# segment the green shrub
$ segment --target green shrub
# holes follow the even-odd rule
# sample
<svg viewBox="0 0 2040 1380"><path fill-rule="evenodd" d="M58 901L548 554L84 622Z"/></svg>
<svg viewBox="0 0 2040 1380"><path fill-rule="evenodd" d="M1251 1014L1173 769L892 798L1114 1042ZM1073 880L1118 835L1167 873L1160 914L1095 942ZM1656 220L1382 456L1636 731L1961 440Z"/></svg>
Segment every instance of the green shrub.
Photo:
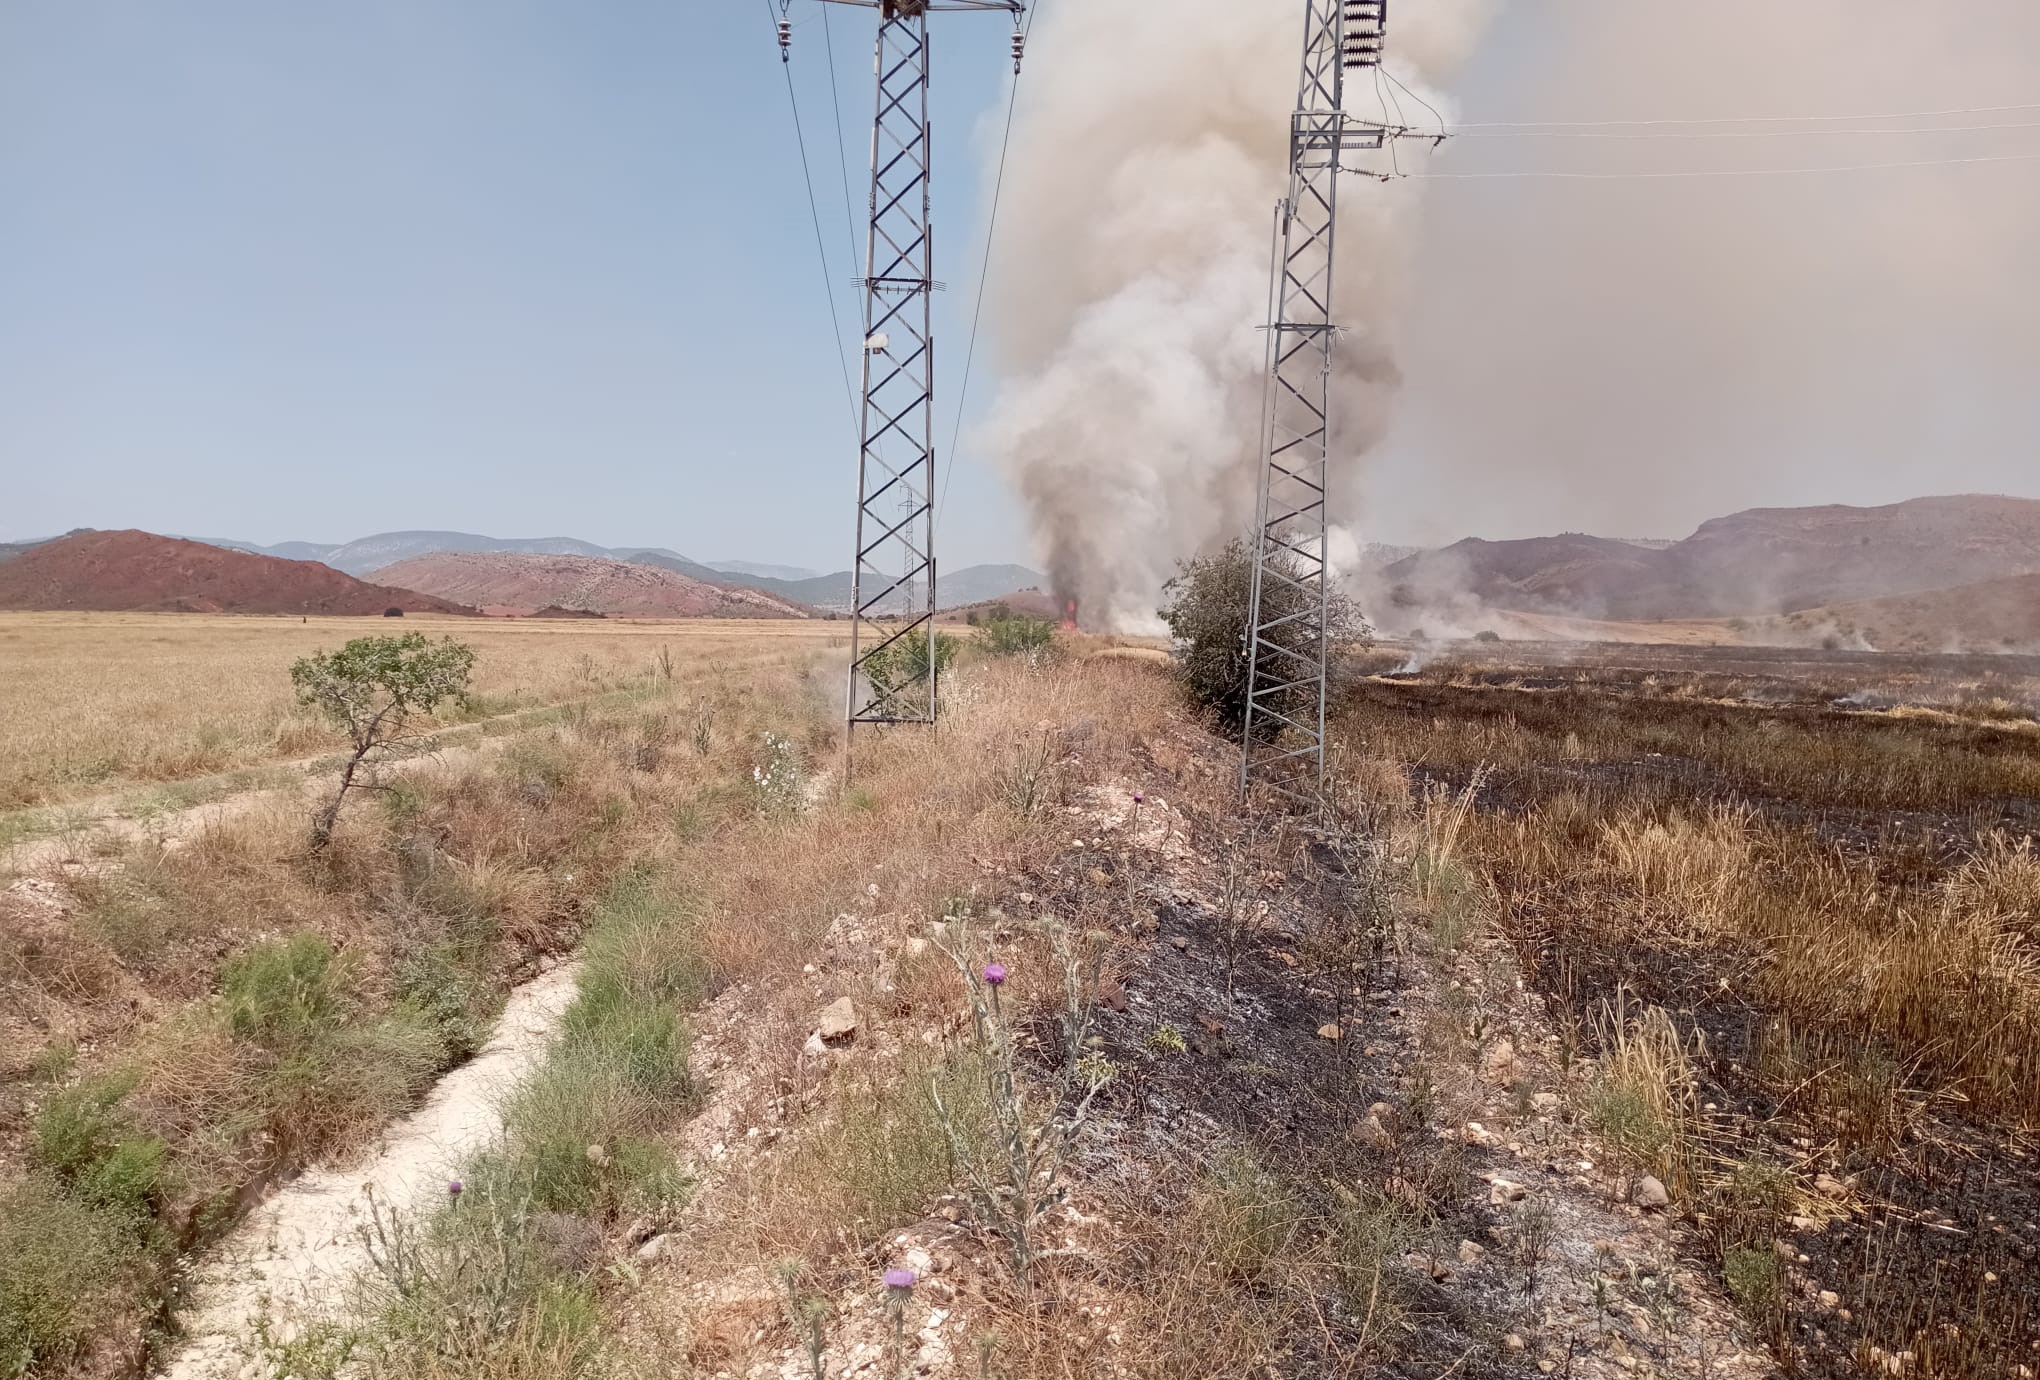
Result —
<svg viewBox="0 0 2040 1380"><path fill-rule="evenodd" d="M950 1186L956 1172L950 1136L988 1163L996 1156L984 1056L978 1051L954 1050L945 1057L912 1052L890 1071L872 1070L870 1076L845 1088L840 1099L840 1121L828 1136L809 1144L803 1171L815 1175L817 1196L839 1191L848 1213L870 1237L921 1219L933 1199ZM951 1129L945 1130L942 1109L946 1110Z"/></svg>
<svg viewBox="0 0 2040 1380"><path fill-rule="evenodd" d="M1781 1267L1771 1249L1752 1246L1735 1246L1724 1253L1722 1270L1724 1283L1730 1295L1749 1317L1761 1323L1774 1317L1782 1302Z"/></svg>
<svg viewBox="0 0 2040 1380"><path fill-rule="evenodd" d="M978 644L986 653L995 656L1028 656L1039 652L1053 645L1057 625L1047 620L1025 617L999 617L983 622Z"/></svg>
<svg viewBox="0 0 2040 1380"><path fill-rule="evenodd" d="M51 1173L70 1195L87 1207L102 1209L139 1230L146 1229L169 1184L168 1147L160 1138L140 1132L121 1104L138 1079L134 1073L125 1073L88 1082L55 1095L37 1117L33 1150L34 1163Z"/></svg>
<svg viewBox="0 0 2040 1380"><path fill-rule="evenodd" d="M0 1198L0 1375L20 1376L61 1371L77 1359L92 1337L109 1333L109 1320L141 1311L151 1267L147 1248L118 1213L75 1200L48 1177L33 1175Z"/></svg>
<svg viewBox="0 0 2040 1380"><path fill-rule="evenodd" d="M929 634L918 629L900 635L864 659L861 667L869 683L873 700L884 712L904 716L926 713L928 701L928 684L931 675ZM933 637L933 673L937 678L949 669L958 649L957 638L938 632Z"/></svg>
<svg viewBox="0 0 2040 1380"><path fill-rule="evenodd" d="M352 970L321 935L306 932L263 942L229 963L223 974L224 1022L230 1034L257 1050L255 1101L276 1148L287 1157L314 1153L365 1125L379 1124L408 1105L450 1061L463 1039L472 1040L427 1005L404 1000L382 1014L371 1013L353 988Z"/></svg>
<svg viewBox="0 0 2040 1380"><path fill-rule="evenodd" d="M501 1006L499 995L478 969L479 956L470 952L470 946L447 940L425 945L405 956L397 966L396 987L403 1003L443 1035L447 1059L462 1060L477 1052L486 1041Z"/></svg>
<svg viewBox="0 0 2040 1380"><path fill-rule="evenodd" d="M1249 695L1248 629L1252 618L1254 554L1247 541L1235 538L1215 553L1182 562L1165 588L1166 603L1159 612L1171 633L1181 681L1193 701L1215 716L1222 728L1236 733L1243 727ZM1295 557L1282 553L1271 558L1270 567L1278 577L1266 581L1262 603L1263 624L1295 619L1271 628L1263 638L1281 651L1262 651L1262 686L1295 679L1305 662L1315 667L1320 650L1307 633L1308 594L1296 583L1304 569ZM1334 587L1328 594L1325 612L1329 654L1334 660L1342 648L1365 639L1369 631L1356 606ZM1257 698L1256 727L1274 737L1281 725L1265 711L1292 716L1316 712L1315 686L1296 686Z"/></svg>
<svg viewBox="0 0 2040 1380"><path fill-rule="evenodd" d="M652 1137L664 1118L693 1097L686 1070L688 1031L684 1015L708 994L708 977L690 919L672 899L639 877L628 877L610 891L589 934L577 996L564 1017L561 1038L549 1060L519 1090L506 1111L506 1134L498 1169L537 1209L598 1215L671 1201L685 1190L672 1158Z"/></svg>
<svg viewBox="0 0 2040 1380"><path fill-rule="evenodd" d="M501 1184L480 1179L462 1200L419 1222L373 1204L368 1229L374 1272L362 1285L346 1322L259 1338L266 1372L293 1380L415 1380L570 1380L604 1374L600 1315L589 1271L595 1261L588 1247L597 1237L588 1223L542 1211Z"/></svg>
<svg viewBox="0 0 2040 1380"><path fill-rule="evenodd" d="M332 946L317 933L301 932L286 939L265 941L229 962L223 970L222 983L228 1027L234 1035L274 1050L286 1050L333 1028L341 1017L340 975Z"/></svg>

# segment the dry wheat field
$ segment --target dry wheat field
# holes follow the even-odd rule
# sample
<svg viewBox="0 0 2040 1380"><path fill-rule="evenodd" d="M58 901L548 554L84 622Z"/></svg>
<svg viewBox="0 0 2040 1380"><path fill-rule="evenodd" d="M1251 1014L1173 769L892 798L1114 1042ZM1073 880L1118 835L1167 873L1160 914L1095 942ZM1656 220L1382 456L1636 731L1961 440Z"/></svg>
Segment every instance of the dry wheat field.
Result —
<svg viewBox="0 0 2040 1380"><path fill-rule="evenodd" d="M797 648L825 647L847 635L843 625L824 621L477 620L415 616L406 620L121 613L0 613L0 812L59 804L155 783L173 782L311 756L338 746L338 735L294 703L288 673L292 660L354 638L403 630L456 636L479 651L472 696L447 722L470 722L640 686L680 665L749 667Z"/></svg>

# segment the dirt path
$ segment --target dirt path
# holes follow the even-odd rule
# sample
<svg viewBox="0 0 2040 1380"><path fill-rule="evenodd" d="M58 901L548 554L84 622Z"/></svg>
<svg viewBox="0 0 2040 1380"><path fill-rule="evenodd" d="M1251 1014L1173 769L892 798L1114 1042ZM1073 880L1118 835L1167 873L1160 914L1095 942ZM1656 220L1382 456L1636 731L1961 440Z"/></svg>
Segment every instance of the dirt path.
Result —
<svg viewBox="0 0 2040 1380"><path fill-rule="evenodd" d="M300 806L324 794L331 786L324 774L311 775L320 763L332 760L332 754L275 764L269 771L303 773L302 779L244 790L179 810L141 815L126 813L136 798L134 792L87 801L65 809L78 821L58 835L23 842L0 851L0 873L29 874L67 863L88 861L93 857L137 842L154 841L170 849L215 827L250 814L268 804ZM508 738L500 735L428 749L379 766L383 773L398 774L465 761ZM473 725L461 725L427 741L473 731Z"/></svg>
<svg viewBox="0 0 2040 1380"><path fill-rule="evenodd" d="M282 1321L317 1313L342 1299L349 1281L371 1265L360 1231L369 1197L403 1212L427 1209L443 1195L449 1176L500 1133L504 1098L541 1060L576 990L579 964L566 961L512 992L491 1039L475 1058L443 1078L414 1113L387 1128L377 1149L352 1163L309 1172L275 1192L194 1267L193 1306L183 1315L187 1338L160 1371L166 1380L217 1380L249 1371L243 1347L253 1323L266 1311Z"/></svg>

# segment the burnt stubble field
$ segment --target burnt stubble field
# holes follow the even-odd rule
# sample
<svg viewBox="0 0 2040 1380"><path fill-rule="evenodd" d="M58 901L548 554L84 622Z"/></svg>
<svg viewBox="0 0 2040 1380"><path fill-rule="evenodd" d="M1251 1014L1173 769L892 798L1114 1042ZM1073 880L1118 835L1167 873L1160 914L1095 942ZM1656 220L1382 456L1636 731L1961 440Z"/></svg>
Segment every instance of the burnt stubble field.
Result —
<svg viewBox="0 0 2040 1380"><path fill-rule="evenodd" d="M2031 1376L2040 1364L2040 1165L2033 1136L2040 1116L2040 659L1685 647L1489 645L1376 650L1344 697L1340 736L1352 762L1392 761L1435 799L1468 802L1464 834L1438 885L1505 932L1582 1066L1575 1115L1637 1171L1663 1179L1692 1255L1709 1264L1790 1373L1809 1375Z"/></svg>

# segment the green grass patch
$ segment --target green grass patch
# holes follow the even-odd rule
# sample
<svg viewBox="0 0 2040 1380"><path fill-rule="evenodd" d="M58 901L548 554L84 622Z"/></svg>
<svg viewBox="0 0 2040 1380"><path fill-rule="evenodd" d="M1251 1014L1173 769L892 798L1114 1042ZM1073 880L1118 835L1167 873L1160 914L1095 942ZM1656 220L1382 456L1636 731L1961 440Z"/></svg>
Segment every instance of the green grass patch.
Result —
<svg viewBox="0 0 2040 1380"><path fill-rule="evenodd" d="M59 1372L80 1363L95 1339L110 1334L109 1320L134 1320L147 1310L158 1266L157 1245L134 1229L134 1223L122 1211L81 1202L46 1174L34 1174L0 1197L0 1375L21 1376Z"/></svg>

